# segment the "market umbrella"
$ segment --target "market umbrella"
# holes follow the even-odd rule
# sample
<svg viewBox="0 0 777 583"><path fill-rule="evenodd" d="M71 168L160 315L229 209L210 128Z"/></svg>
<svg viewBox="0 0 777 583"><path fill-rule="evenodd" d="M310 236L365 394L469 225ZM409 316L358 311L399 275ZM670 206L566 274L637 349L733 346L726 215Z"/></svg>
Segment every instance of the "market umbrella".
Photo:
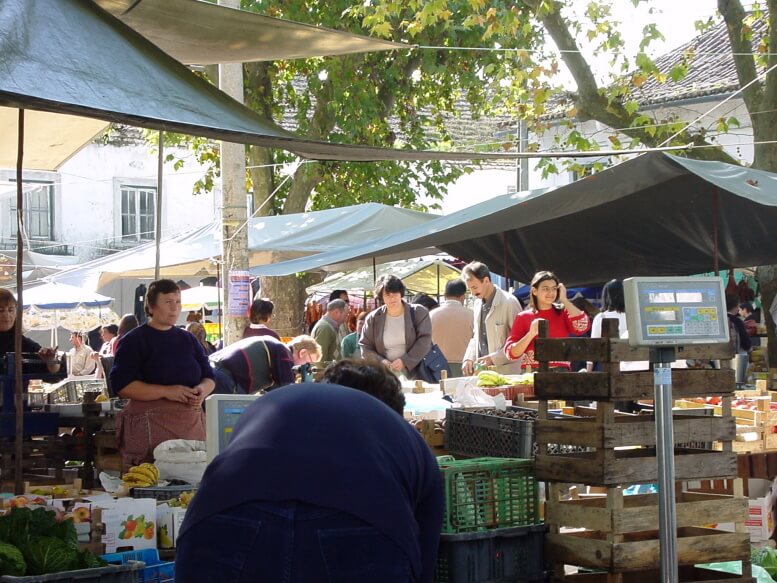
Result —
<svg viewBox="0 0 777 583"><path fill-rule="evenodd" d="M197 286L188 289L182 290L181 295L182 311L216 310L220 310L223 303L223 292L221 288L210 286Z"/></svg>

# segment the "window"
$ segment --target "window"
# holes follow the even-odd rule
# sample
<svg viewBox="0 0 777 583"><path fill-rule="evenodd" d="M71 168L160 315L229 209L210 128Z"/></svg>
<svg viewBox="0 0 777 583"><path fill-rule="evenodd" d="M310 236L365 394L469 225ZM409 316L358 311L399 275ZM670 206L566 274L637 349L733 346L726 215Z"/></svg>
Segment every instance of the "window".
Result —
<svg viewBox="0 0 777 583"><path fill-rule="evenodd" d="M27 236L32 239L52 240L52 216L53 184L29 181L24 181L24 200L23 219ZM10 213L11 236L15 238L17 234L16 197L11 197Z"/></svg>
<svg viewBox="0 0 777 583"><path fill-rule="evenodd" d="M156 189L147 187L121 186L121 235L123 241L138 241L153 240L155 232L155 205Z"/></svg>

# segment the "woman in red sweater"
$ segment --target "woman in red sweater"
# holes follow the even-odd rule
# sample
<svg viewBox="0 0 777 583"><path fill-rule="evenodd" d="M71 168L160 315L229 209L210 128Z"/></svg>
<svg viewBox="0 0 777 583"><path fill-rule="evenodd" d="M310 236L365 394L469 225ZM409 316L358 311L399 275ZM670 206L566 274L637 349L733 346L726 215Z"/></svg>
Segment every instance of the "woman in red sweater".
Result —
<svg viewBox="0 0 777 583"><path fill-rule="evenodd" d="M553 338L565 338L571 335L577 336L585 333L591 325L588 316L570 302L567 296L566 288L551 271L542 271L535 274L531 283L529 303L530 307L516 316L504 347L505 354L512 360L522 359L522 366L538 367L539 365L534 356L534 341L539 332L539 320L548 320L548 335ZM569 368L569 362L552 362L549 366Z"/></svg>

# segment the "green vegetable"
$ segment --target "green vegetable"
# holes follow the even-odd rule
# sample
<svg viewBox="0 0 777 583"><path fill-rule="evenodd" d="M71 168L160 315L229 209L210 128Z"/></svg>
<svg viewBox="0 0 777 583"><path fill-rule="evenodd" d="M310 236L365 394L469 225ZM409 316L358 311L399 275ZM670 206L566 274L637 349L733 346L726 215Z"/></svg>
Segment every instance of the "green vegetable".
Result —
<svg viewBox="0 0 777 583"><path fill-rule="evenodd" d="M510 379L492 370L478 372L478 380L477 385L487 387L502 386L511 384Z"/></svg>
<svg viewBox="0 0 777 583"><path fill-rule="evenodd" d="M773 579L777 574L777 550L769 547L764 547L759 549L753 549L751 559L752 563L765 569Z"/></svg>
<svg viewBox="0 0 777 583"><path fill-rule="evenodd" d="M5 557L2 548L9 547L18 551L23 564L26 563L27 575L36 575L105 566L104 562L87 551L79 552L77 533L72 519L58 521L55 512L42 508L32 510L28 508L14 508L7 514L0 517L0 570L5 568ZM0 574L12 574L2 571Z"/></svg>
<svg viewBox="0 0 777 583"><path fill-rule="evenodd" d="M26 564L23 556L20 550L16 547L10 544L0 542L0 576L6 575L17 576L24 576L26 572Z"/></svg>
<svg viewBox="0 0 777 583"><path fill-rule="evenodd" d="M28 575L37 575L60 572L69 570L78 566L79 552L60 539L52 537L32 537L28 545L22 550L27 565Z"/></svg>

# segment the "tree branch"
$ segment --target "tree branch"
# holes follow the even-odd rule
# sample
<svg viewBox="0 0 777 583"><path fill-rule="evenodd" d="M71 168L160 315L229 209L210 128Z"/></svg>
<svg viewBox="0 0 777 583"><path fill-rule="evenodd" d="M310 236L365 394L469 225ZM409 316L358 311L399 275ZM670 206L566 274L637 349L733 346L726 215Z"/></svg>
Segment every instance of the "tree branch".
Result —
<svg viewBox="0 0 777 583"><path fill-rule="evenodd" d="M743 37L743 21L746 15L740 0L718 0L718 9L726 24L731 49L734 54L733 58L740 86L743 87L757 78L755 60L751 54L753 51L752 42ZM754 83L741 92L748 111L760 111L763 95L761 83Z"/></svg>

